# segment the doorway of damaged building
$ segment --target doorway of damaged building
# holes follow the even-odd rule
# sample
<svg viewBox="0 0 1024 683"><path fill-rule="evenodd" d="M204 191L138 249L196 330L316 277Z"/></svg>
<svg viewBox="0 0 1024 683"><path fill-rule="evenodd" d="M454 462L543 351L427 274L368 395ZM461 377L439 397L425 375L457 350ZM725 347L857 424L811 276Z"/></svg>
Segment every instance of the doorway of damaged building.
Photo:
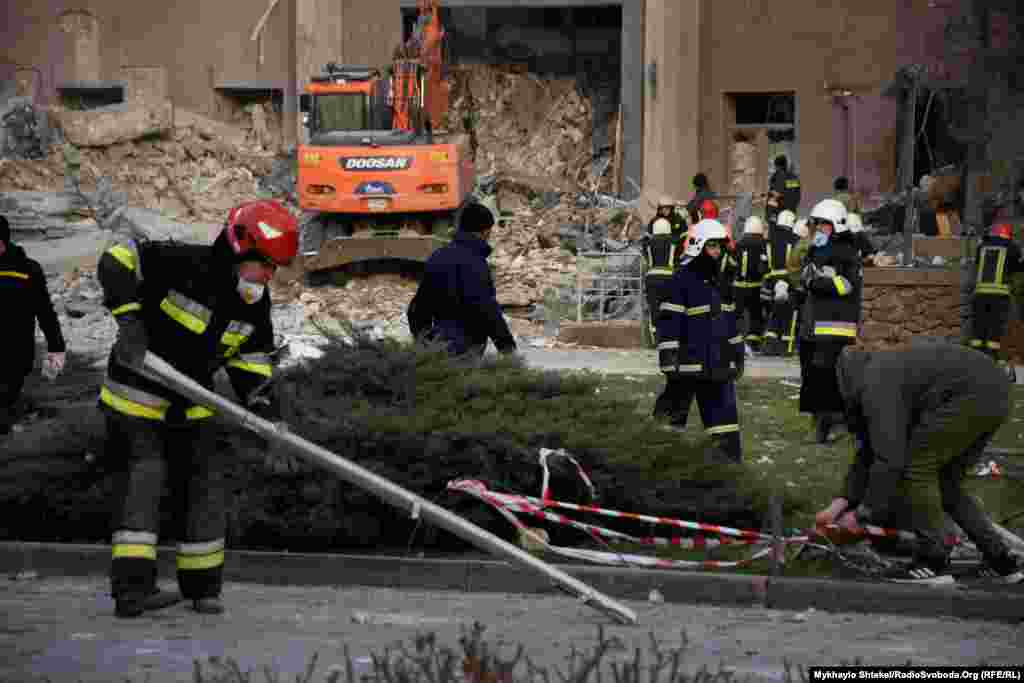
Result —
<svg viewBox="0 0 1024 683"><path fill-rule="evenodd" d="M607 167L612 160L620 109L622 30L622 8L619 2L584 0L565 0L563 7L556 1L531 2L527 0L446 0L441 3L440 16L446 35L443 46L444 61L453 85L453 103L470 78L469 72L480 67L543 79L574 79L576 91L590 102L591 165L608 176L614 172ZM403 38L407 40L414 30L417 14L415 0L402 0ZM554 103L540 98L524 98L531 101L516 102L515 107L534 107L542 119ZM481 100L485 93L472 93ZM515 116L520 121L532 117Z"/></svg>
<svg viewBox="0 0 1024 683"><path fill-rule="evenodd" d="M247 130L252 144L265 150L280 150L283 145L283 116L284 84L262 81L223 81L216 84L216 112L219 119L237 126L243 130ZM302 98L299 103L302 113L308 108L308 102Z"/></svg>
<svg viewBox="0 0 1024 683"><path fill-rule="evenodd" d="M725 116L726 138L730 143L728 155L729 183L726 193L731 195L744 194L758 195L767 191L770 177L774 170L774 159L783 154L789 162L791 170L799 174L797 104L794 92L768 92L764 93L726 93L725 98Z"/></svg>

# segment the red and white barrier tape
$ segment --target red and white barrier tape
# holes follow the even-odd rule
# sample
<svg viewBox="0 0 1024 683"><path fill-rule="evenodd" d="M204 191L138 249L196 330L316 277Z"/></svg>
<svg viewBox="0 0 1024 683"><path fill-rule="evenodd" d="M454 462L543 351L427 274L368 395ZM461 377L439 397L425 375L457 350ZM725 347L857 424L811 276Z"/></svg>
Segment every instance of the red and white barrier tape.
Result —
<svg viewBox="0 0 1024 683"><path fill-rule="evenodd" d="M590 505L584 505L553 500L550 494L549 456L556 455L567 458L574 466L593 496L595 486L578 462L563 450L541 449L539 460L543 473L541 498L494 492L479 480L453 480L446 488L474 496L490 505L522 533L530 534L532 540L549 551L565 557L588 560L596 563L664 568L707 569L722 569L743 567L772 554L771 546L756 550L749 558L733 561L704 561L672 560L642 555L554 546L538 535L517 517L517 513L578 529L587 533L598 541L613 540L644 546L669 547L691 550L706 549L730 545L745 545L759 547L777 542L785 545L816 545L812 539L826 535L816 530L778 538L766 533L723 526L613 510ZM553 507L700 532L699 536L691 538L650 536L638 537L584 522L544 509ZM919 537L913 532L866 525L857 531L845 530L855 536L889 538L912 542ZM965 545L962 539L952 536L945 539L946 546ZM825 528L832 531L842 530L838 525L832 524ZM704 535L721 536L713 540Z"/></svg>

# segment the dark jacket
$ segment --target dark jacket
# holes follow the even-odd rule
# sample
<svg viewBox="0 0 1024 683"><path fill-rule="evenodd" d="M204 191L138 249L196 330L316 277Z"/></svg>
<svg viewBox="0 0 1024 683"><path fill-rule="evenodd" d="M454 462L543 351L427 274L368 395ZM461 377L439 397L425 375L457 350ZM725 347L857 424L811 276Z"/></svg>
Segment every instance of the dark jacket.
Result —
<svg viewBox="0 0 1024 683"><path fill-rule="evenodd" d="M483 353L490 338L501 353L515 351L516 345L496 298L496 291L487 261L491 248L484 240L474 234L459 232L453 241L430 256L426 264L423 278L408 310L408 318L411 332L416 338L427 337L446 341L451 352L459 355L469 352Z"/></svg>
<svg viewBox="0 0 1024 683"><path fill-rule="evenodd" d="M797 175L787 170L776 170L770 178L769 185L769 189L782 195L778 205L779 211L788 210L796 212L800 204L801 192L801 186L800 181Z"/></svg>
<svg viewBox="0 0 1024 683"><path fill-rule="evenodd" d="M737 376L737 365L743 362L742 339L738 333L734 304L729 303L722 295L720 265L703 256L688 261L676 270L669 288L669 299L662 303L657 322L657 332L660 370L666 373L674 373L714 381L731 381Z"/></svg>
<svg viewBox="0 0 1024 683"><path fill-rule="evenodd" d="M257 303L245 304L236 290L237 281L231 251L222 236L211 246L125 240L107 249L98 263L98 276L104 292L104 304L114 316L138 316L145 326L148 350L163 358L176 369L209 389L213 387L213 374L223 366L239 398L245 403L271 379L274 342L269 289ZM176 421L208 417L210 412L192 405L191 401L121 364L112 352L100 400L103 407L125 415L149 419ZM171 404L160 408L160 399ZM145 409L157 405L156 412Z"/></svg>
<svg viewBox="0 0 1024 683"><path fill-rule="evenodd" d="M35 357L35 333L37 320L45 336L49 352L65 352L66 346L48 291L45 276L39 262L29 258L21 247L8 243L5 253L0 256L0 301L4 309L8 341L4 344L3 375L16 376L29 374L33 368Z"/></svg>
<svg viewBox="0 0 1024 683"><path fill-rule="evenodd" d="M768 272L766 277L773 280L785 278L789 275L787 265L799 242L799 237L791 230L783 226L773 226L769 236L768 259Z"/></svg>
<svg viewBox="0 0 1024 683"><path fill-rule="evenodd" d="M1014 275L1024 269L1020 247L1012 241L997 236L986 236L976 251L975 294L1009 296L1011 280Z"/></svg>
<svg viewBox="0 0 1024 683"><path fill-rule="evenodd" d="M823 247L810 247L804 262L802 279L807 295L801 319L801 338L822 340L837 339L851 341L857 338L857 324L860 318L861 296L861 257L850 232L834 237ZM831 267L836 275L828 276L822 272L825 267Z"/></svg>
<svg viewBox="0 0 1024 683"><path fill-rule="evenodd" d="M934 422L933 415L939 407L957 399L975 400L982 414L1005 415L1009 408L1009 385L1003 372L985 355L962 346L942 343L928 343L906 349L872 352L848 349L840 355L837 365L838 382L847 412L851 432L865 445L857 450L856 457L847 474L842 495L848 499L852 508L863 502L876 516L883 517L912 457L927 457L932 454L912 453L909 447L911 435L917 427Z"/></svg>
<svg viewBox="0 0 1024 683"><path fill-rule="evenodd" d="M745 235L737 242L734 258L736 264L735 287L742 289L757 289L761 287L764 278L768 271L768 244L762 235L751 234Z"/></svg>
<svg viewBox="0 0 1024 683"><path fill-rule="evenodd" d="M645 242L643 251L647 270L645 275L657 275L670 277L673 273L679 258L680 247L676 238L671 235L655 235L648 238Z"/></svg>

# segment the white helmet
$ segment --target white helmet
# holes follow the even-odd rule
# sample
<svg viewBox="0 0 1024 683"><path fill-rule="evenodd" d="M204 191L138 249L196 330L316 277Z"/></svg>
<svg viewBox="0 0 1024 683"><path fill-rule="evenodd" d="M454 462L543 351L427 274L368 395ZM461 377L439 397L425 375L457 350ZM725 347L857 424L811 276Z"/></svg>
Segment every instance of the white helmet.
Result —
<svg viewBox="0 0 1024 683"><path fill-rule="evenodd" d="M850 212L847 216L847 225L850 231L854 233L858 233L863 231L863 223L859 213Z"/></svg>
<svg viewBox="0 0 1024 683"><path fill-rule="evenodd" d="M764 235L764 223L760 217L756 216L751 216L746 219L744 226L744 234Z"/></svg>
<svg viewBox="0 0 1024 683"><path fill-rule="evenodd" d="M690 229L684 254L688 257L696 257L700 255L704 248L706 242L710 240L727 240L727 233L725 227L718 221L714 219L703 219Z"/></svg>
<svg viewBox="0 0 1024 683"><path fill-rule="evenodd" d="M666 218L658 218L653 222L652 229L652 234L657 235L667 235L671 234L672 225Z"/></svg>
<svg viewBox="0 0 1024 683"><path fill-rule="evenodd" d="M794 212L790 210L784 210L778 214L776 221L777 225L786 227L792 229L794 226L796 220L796 216Z"/></svg>
<svg viewBox="0 0 1024 683"><path fill-rule="evenodd" d="M796 223L794 228L795 232L800 239L807 239L809 236L809 230L807 226L807 222L808 222L806 218L800 218Z"/></svg>
<svg viewBox="0 0 1024 683"><path fill-rule="evenodd" d="M832 224L835 234L843 233L848 231L847 221L847 210L840 200L826 199L817 203L813 208L810 214L810 218L828 222Z"/></svg>

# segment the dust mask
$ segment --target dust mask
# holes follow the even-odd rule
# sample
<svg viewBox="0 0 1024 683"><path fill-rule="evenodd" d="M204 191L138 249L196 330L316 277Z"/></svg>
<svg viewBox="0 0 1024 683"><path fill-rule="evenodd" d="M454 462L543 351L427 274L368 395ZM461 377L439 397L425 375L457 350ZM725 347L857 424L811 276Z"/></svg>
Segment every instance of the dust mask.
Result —
<svg viewBox="0 0 1024 683"><path fill-rule="evenodd" d="M828 243L829 239L829 235L823 232L817 232L814 237L812 242L815 247L823 247Z"/></svg>
<svg viewBox="0 0 1024 683"><path fill-rule="evenodd" d="M242 299L247 304L254 304L261 300L266 289L266 284L252 282L239 278L237 286L237 291Z"/></svg>

